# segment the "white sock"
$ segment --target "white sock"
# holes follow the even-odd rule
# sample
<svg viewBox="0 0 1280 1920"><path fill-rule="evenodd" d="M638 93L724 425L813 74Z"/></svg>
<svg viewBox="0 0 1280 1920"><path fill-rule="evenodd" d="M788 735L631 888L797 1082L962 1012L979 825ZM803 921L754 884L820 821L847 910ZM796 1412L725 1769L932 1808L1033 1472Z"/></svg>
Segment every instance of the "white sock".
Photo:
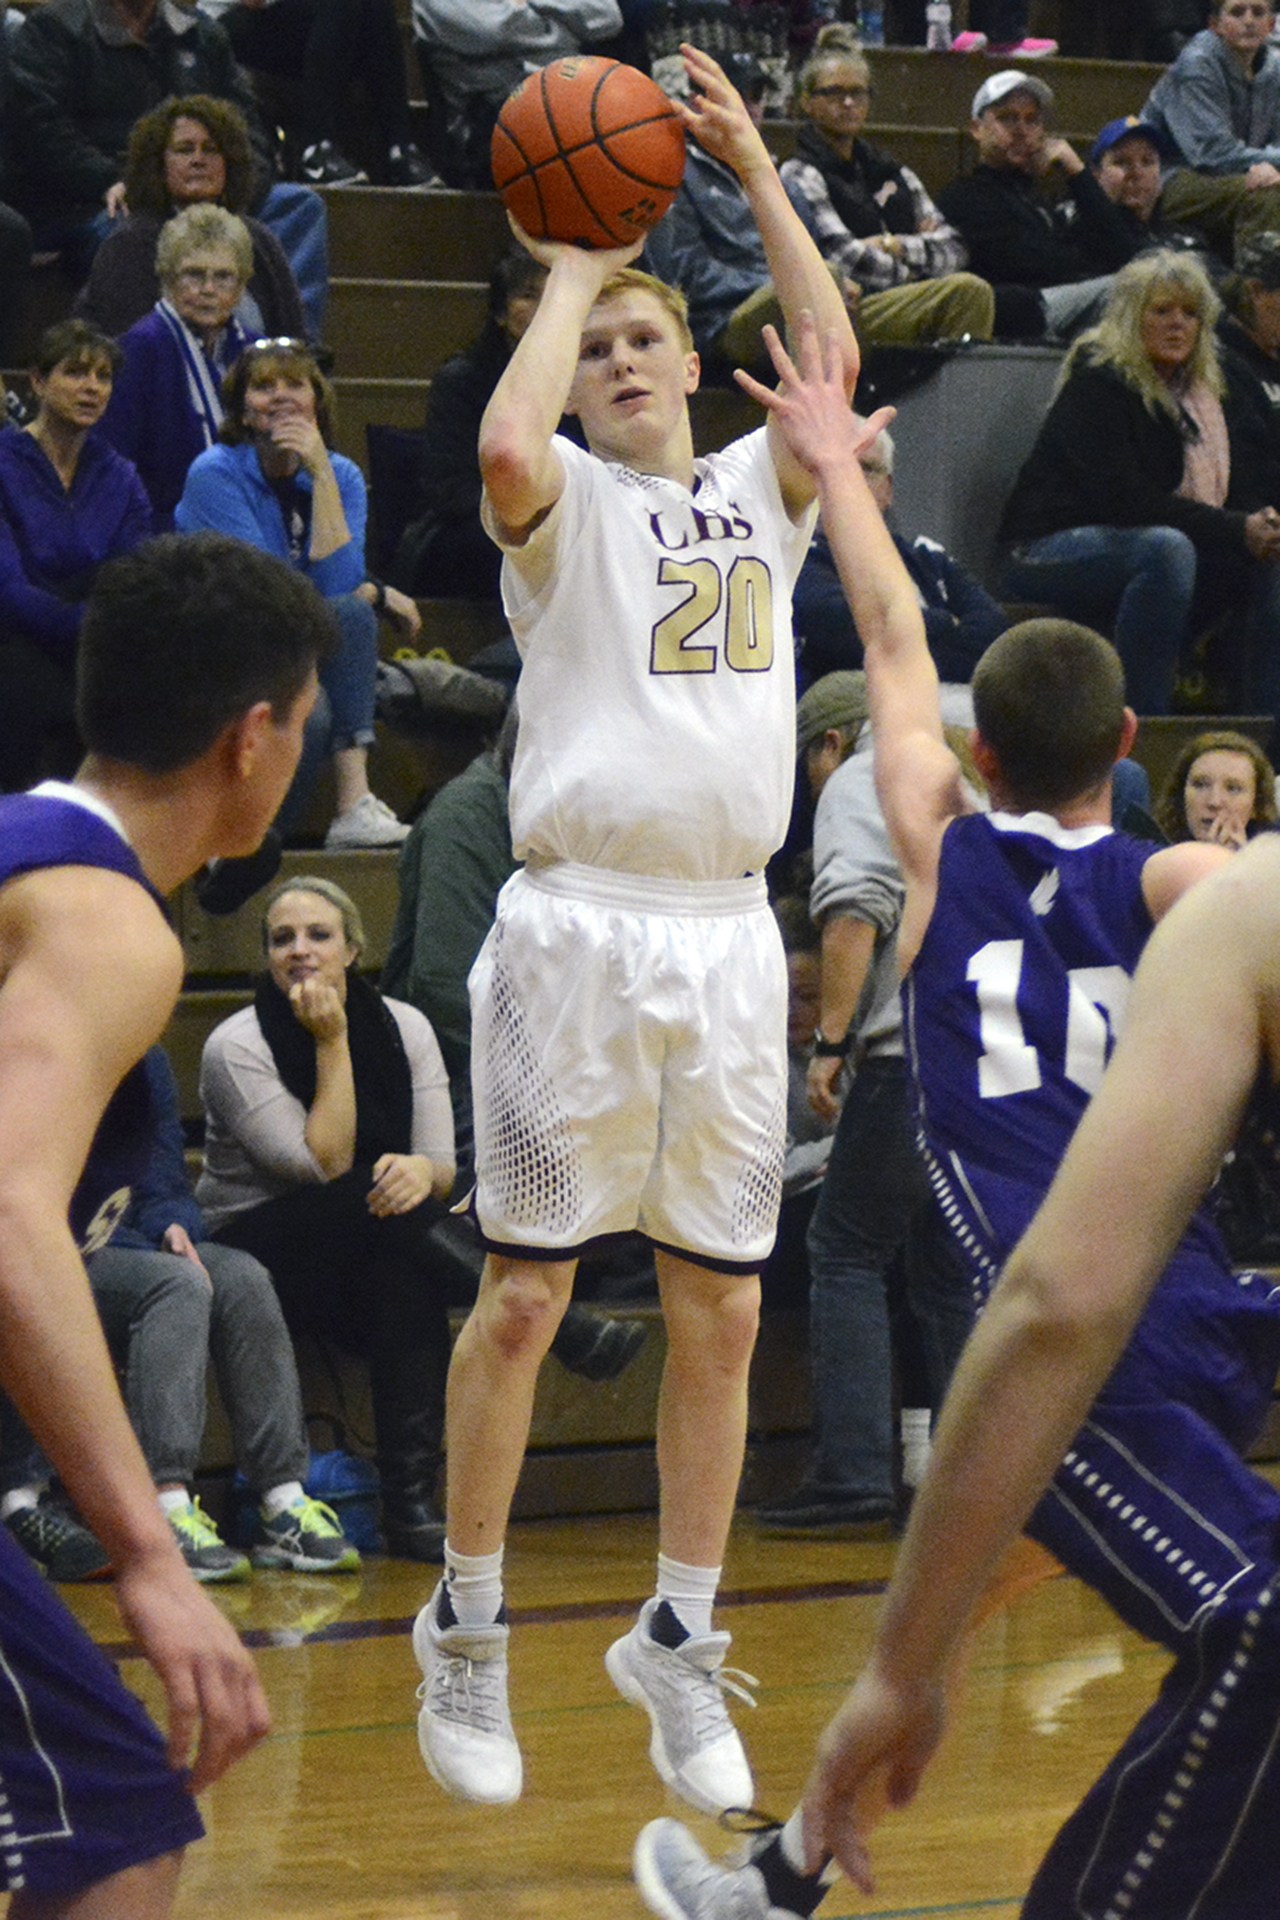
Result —
<svg viewBox="0 0 1280 1920"><path fill-rule="evenodd" d="M191 1504L189 1493L186 1488L180 1488L160 1490L157 1495L159 1504L163 1512L168 1515L176 1511L185 1511Z"/></svg>
<svg viewBox="0 0 1280 1920"><path fill-rule="evenodd" d="M915 1488L920 1484L928 1464L931 1447L932 1413L928 1407L903 1407L900 1414L900 1431L902 1451L902 1479L905 1486Z"/></svg>
<svg viewBox="0 0 1280 1920"><path fill-rule="evenodd" d="M809 1877L805 1866L802 1809L797 1807L781 1829L778 1838L783 1858L796 1873ZM819 1877L824 1885L830 1885L839 1875L839 1870L834 1861L830 1861Z"/></svg>
<svg viewBox="0 0 1280 1920"><path fill-rule="evenodd" d="M264 1517L269 1520L299 1504L305 1499L305 1491L300 1481L294 1480L288 1482L280 1483L264 1492L261 1499L261 1510Z"/></svg>
<svg viewBox="0 0 1280 1920"><path fill-rule="evenodd" d="M722 1571L722 1567L699 1567L679 1562L659 1552L657 1563L657 1597L665 1600L690 1637L702 1637L712 1632L712 1610Z"/></svg>
<svg viewBox="0 0 1280 1920"><path fill-rule="evenodd" d="M503 1603L503 1570L504 1546L487 1555L467 1556L457 1553L446 1540L444 1550L446 1591L458 1624L466 1626L486 1626L495 1623Z"/></svg>
<svg viewBox="0 0 1280 1920"><path fill-rule="evenodd" d="M40 1497L47 1488L36 1485L26 1485L12 1489L0 1499L0 1520L6 1520L18 1511L32 1510L38 1506Z"/></svg>

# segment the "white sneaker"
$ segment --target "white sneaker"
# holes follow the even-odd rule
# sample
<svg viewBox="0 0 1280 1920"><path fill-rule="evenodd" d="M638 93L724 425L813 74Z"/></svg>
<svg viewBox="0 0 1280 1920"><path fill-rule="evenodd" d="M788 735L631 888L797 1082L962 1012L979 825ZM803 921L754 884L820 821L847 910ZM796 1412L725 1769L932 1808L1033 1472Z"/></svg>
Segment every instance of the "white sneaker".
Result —
<svg viewBox="0 0 1280 1920"><path fill-rule="evenodd" d="M639 1834L633 1853L633 1872L639 1892L650 1911L665 1920L794 1920L786 1910L771 1905L763 1877L754 1865L724 1866L712 1862L687 1828L672 1818L652 1820Z"/></svg>
<svg viewBox="0 0 1280 1920"><path fill-rule="evenodd" d="M522 1760L511 1722L507 1697L507 1650L510 1630L504 1623L485 1627L438 1626L438 1611L443 1582L416 1618L412 1637L414 1653L425 1678L419 1688L418 1738L422 1757L433 1778L449 1793L469 1801L498 1806L518 1800L522 1789Z"/></svg>
<svg viewBox="0 0 1280 1920"><path fill-rule="evenodd" d="M727 1632L688 1638L673 1650L655 1642L649 1629L659 1602L653 1598L645 1604L633 1629L609 1648L605 1664L610 1677L624 1697L647 1710L651 1723L650 1757L661 1779L698 1810L716 1816L731 1808L749 1808L753 1802L753 1780L741 1741L728 1715L724 1694L731 1692L754 1707L753 1676L724 1668L723 1661L731 1640Z"/></svg>
<svg viewBox="0 0 1280 1920"><path fill-rule="evenodd" d="M398 846L407 838L410 830L385 803L371 793L367 793L348 810L334 818L326 834L325 845L327 849L372 848Z"/></svg>

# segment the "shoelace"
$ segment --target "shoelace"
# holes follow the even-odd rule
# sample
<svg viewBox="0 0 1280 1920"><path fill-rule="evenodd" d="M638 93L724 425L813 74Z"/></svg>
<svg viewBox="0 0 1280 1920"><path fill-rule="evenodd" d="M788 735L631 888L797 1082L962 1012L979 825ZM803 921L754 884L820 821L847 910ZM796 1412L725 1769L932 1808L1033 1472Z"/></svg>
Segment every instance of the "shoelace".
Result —
<svg viewBox="0 0 1280 1920"><path fill-rule="evenodd" d="M338 1537L342 1532L336 1511L317 1499L306 1495L300 1504L285 1511L285 1515L292 1523L299 1534L310 1532L323 1537Z"/></svg>
<svg viewBox="0 0 1280 1920"><path fill-rule="evenodd" d="M507 1724L506 1702L500 1661L474 1661L469 1655L443 1653L437 1655L437 1664L431 1678L422 1682L417 1690L417 1696L432 1714L489 1732L505 1732Z"/></svg>
<svg viewBox="0 0 1280 1920"><path fill-rule="evenodd" d="M178 1529L192 1540L197 1548L216 1547L223 1544L211 1519L204 1512L197 1498L187 1510L170 1515Z"/></svg>

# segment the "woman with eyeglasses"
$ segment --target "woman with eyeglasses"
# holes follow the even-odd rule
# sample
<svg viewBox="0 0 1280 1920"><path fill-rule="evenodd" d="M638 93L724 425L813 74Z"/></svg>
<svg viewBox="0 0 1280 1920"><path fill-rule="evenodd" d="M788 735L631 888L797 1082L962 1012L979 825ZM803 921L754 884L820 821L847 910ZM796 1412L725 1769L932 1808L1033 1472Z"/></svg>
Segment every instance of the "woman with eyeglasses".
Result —
<svg viewBox="0 0 1280 1920"><path fill-rule="evenodd" d="M45 775L69 778L81 755L74 720L75 657L84 604L100 565L140 544L149 531L149 506L141 483L132 466L93 433L111 394L119 352L115 342L82 320L69 320L49 328L43 336L30 374L38 411L26 430L0 433L0 789L19 791Z"/></svg>
<svg viewBox="0 0 1280 1920"><path fill-rule="evenodd" d="M95 255L87 284L76 301L76 311L118 337L145 316L161 294L154 257L163 222L192 205L220 205L243 219L252 243L253 269L237 315L247 335L302 335L308 332L301 295L292 267L276 235L246 211L255 198L255 160L246 119L233 102L202 94L170 98L136 121L131 131L123 178L128 217L115 223Z"/></svg>
<svg viewBox="0 0 1280 1920"><path fill-rule="evenodd" d="M367 498L364 479L354 462L331 450L333 397L329 384L306 342L283 339L251 342L229 373L222 386L223 417L217 444L193 462L174 519L179 532L215 531L269 552L305 574L330 603L342 633L339 650L319 671L326 702L338 807L325 845L344 848L399 845L409 830L370 790L367 771L368 748L373 739L378 615L390 620L411 640L421 623L413 600L368 578L365 557Z"/></svg>
<svg viewBox="0 0 1280 1920"><path fill-rule="evenodd" d="M235 314L252 272L254 247L242 220L217 205L192 205L163 226L156 249L156 270L162 294L150 312L125 333L120 343L124 360L101 428L113 445L136 465L150 497L154 532L169 531L191 461L215 444L223 416L220 382L248 343Z"/></svg>
<svg viewBox="0 0 1280 1920"><path fill-rule="evenodd" d="M861 137L872 99L870 70L849 27L824 26L798 79L798 102L806 123L798 136L796 154L781 165L782 179L793 199L808 206L808 223L827 261L844 283L859 341L864 346L960 338L991 339L995 298L990 284L965 270L968 256L962 238L944 220L917 176Z"/></svg>

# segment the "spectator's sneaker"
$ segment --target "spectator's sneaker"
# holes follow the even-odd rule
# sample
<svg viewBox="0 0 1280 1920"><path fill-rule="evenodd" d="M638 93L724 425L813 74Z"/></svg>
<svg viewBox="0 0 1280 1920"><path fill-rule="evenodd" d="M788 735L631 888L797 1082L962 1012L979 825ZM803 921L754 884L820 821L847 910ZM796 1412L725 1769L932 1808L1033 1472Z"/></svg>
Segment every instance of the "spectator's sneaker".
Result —
<svg viewBox="0 0 1280 1920"><path fill-rule="evenodd" d="M415 143L409 142L402 145L392 145L388 151L385 173L386 184L394 187L427 190L441 188L444 184Z"/></svg>
<svg viewBox="0 0 1280 1920"><path fill-rule="evenodd" d="M254 1567L284 1569L302 1573L332 1573L357 1571L361 1565L359 1551L345 1537L333 1509L306 1495L270 1519L260 1513L250 1553Z"/></svg>
<svg viewBox="0 0 1280 1920"><path fill-rule="evenodd" d="M507 1651L510 1632L503 1618L487 1627L461 1626L455 1620L442 1582L415 1620L413 1650L424 1677L419 1689L418 1737L422 1757L433 1778L450 1793L472 1802L499 1805L517 1801L522 1789L522 1760L511 1722L507 1696Z"/></svg>
<svg viewBox="0 0 1280 1920"><path fill-rule="evenodd" d="M168 1510L167 1518L176 1537L184 1559L195 1579L202 1584L245 1580L251 1576L250 1563L243 1553L223 1543L214 1524L197 1499L184 1507Z"/></svg>
<svg viewBox="0 0 1280 1920"><path fill-rule="evenodd" d="M730 1692L754 1707L755 1677L723 1667L730 1640L729 1633L717 1632L699 1637L686 1636L675 1646L664 1645L652 1636L655 1625L673 1637L682 1630L668 1603L652 1599L645 1604L633 1629L611 1646L606 1655L606 1670L622 1695L647 1710L651 1723L650 1757L661 1779L700 1811L716 1816L731 1808L750 1808L754 1785L741 1740L728 1715L724 1694Z"/></svg>
<svg viewBox="0 0 1280 1920"><path fill-rule="evenodd" d="M1025 37L1018 42L989 47L989 52L994 56L1022 61L1053 56L1058 53L1058 41L1046 38Z"/></svg>
<svg viewBox="0 0 1280 1920"><path fill-rule="evenodd" d="M757 1522L762 1532L783 1536L813 1536L869 1539L890 1537L897 1515L896 1504L891 1497L824 1490L803 1484L792 1493L757 1509Z"/></svg>
<svg viewBox="0 0 1280 1920"><path fill-rule="evenodd" d="M647 1339L648 1327L646 1321L600 1313L572 1302L553 1340L551 1350L559 1362L569 1371L593 1383L616 1379L636 1356Z"/></svg>
<svg viewBox="0 0 1280 1920"><path fill-rule="evenodd" d="M961 54L981 53L988 48L988 37L983 33L975 31L966 31L956 35L951 44L951 51Z"/></svg>
<svg viewBox="0 0 1280 1920"><path fill-rule="evenodd" d="M367 184L369 175L345 156L330 140L323 140L306 147L301 154L300 171L302 180L309 185L335 187L348 185Z"/></svg>
<svg viewBox="0 0 1280 1920"><path fill-rule="evenodd" d="M48 1578L56 1582L83 1582L109 1578L112 1570L109 1557L96 1538L67 1508L46 1490L35 1506L17 1509L9 1515L5 1523L13 1536Z"/></svg>
<svg viewBox="0 0 1280 1920"><path fill-rule="evenodd" d="M633 1851L633 1872L639 1892L649 1910L663 1920L794 1920L789 1911L771 1904L762 1874L750 1861L736 1867L712 1862L692 1835L677 1819L661 1818L643 1827Z"/></svg>
<svg viewBox="0 0 1280 1920"><path fill-rule="evenodd" d="M326 835L325 844L326 849L378 848L399 846L408 836L410 830L385 803L371 793L366 793L356 804L333 820Z"/></svg>

